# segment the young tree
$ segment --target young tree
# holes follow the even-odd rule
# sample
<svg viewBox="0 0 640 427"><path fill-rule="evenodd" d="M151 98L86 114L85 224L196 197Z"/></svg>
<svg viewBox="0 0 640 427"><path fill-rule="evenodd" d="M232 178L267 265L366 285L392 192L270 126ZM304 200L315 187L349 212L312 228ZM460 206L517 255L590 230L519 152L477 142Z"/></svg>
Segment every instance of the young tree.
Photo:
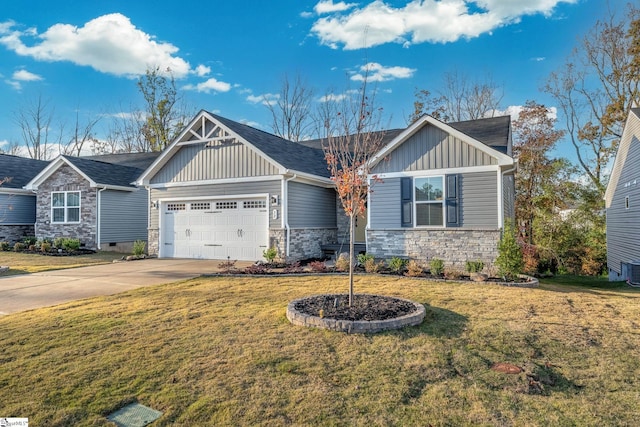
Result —
<svg viewBox="0 0 640 427"><path fill-rule="evenodd" d="M97 140L93 135L93 130L102 117L99 115L94 118L90 118L81 123L78 110L76 110L76 117L72 135L71 135L67 144L61 146L62 154L80 156L86 143L90 143L94 144Z"/></svg>
<svg viewBox="0 0 640 427"><path fill-rule="evenodd" d="M381 147L384 135L381 129L382 109L377 107L375 101L376 90L369 90L366 75L362 85L354 94L351 90L346 92L349 96L339 96L328 98L324 101L338 100L334 108L325 109L326 115L324 122L326 138L323 145L325 156L332 179L335 183L338 195L345 213L349 218L349 306L353 305L353 275L355 254L354 247L354 238L356 218L364 213L366 209L366 201L373 182L368 183L367 178L370 172L369 161L378 152Z"/></svg>
<svg viewBox="0 0 640 427"><path fill-rule="evenodd" d="M269 110L272 116L272 130L274 134L291 141L298 142L309 136L313 128L313 124L311 112L311 103L313 96L313 90L303 81L298 74L292 82L286 73L283 78L281 87L279 92L275 99L269 99L263 96L263 102Z"/></svg>

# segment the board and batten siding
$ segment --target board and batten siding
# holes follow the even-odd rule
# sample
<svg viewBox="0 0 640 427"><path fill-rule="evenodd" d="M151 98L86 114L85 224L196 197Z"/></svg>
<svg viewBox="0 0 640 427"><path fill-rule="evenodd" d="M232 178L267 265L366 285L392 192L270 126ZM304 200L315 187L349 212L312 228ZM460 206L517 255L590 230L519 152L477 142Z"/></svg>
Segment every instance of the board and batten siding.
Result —
<svg viewBox="0 0 640 427"><path fill-rule="evenodd" d="M619 172L618 183L607 211L607 260L608 268L620 274L622 270L621 263L627 263L640 260L640 141L636 135L640 135L640 119L633 122L635 129L625 129L625 132L629 131L633 132L626 158L622 167ZM629 209L626 208L626 200L627 196L629 201Z"/></svg>
<svg viewBox="0 0 640 427"><path fill-rule="evenodd" d="M330 227L337 227L336 214L336 194L333 189L320 187L296 182L288 182L288 222L290 227L295 228L311 227L315 228Z"/></svg>
<svg viewBox="0 0 640 427"><path fill-rule="evenodd" d="M497 165L497 160L485 152L476 148L465 142L432 125L428 125L422 128L389 154L373 168L372 173L377 174L402 171L413 171L493 165Z"/></svg>
<svg viewBox="0 0 640 427"><path fill-rule="evenodd" d="M498 228L497 172L486 171L482 172L458 174L460 193L459 204L460 226L455 228L490 229ZM401 228L401 177L393 178L385 178L382 182L376 183L370 195L370 229Z"/></svg>
<svg viewBox="0 0 640 427"><path fill-rule="evenodd" d="M0 225L31 225L35 224L36 216L36 199L35 195L9 194L0 194Z"/></svg>
<svg viewBox="0 0 640 427"><path fill-rule="evenodd" d="M243 195L264 194L271 196L278 195L281 199L281 179L267 181L214 184L170 187L166 188L151 188L151 203L160 199L178 199L189 200L195 198L201 199L206 197L219 198L223 196L236 197L243 197ZM281 204L277 206L271 206L268 200L270 228L281 228L280 212ZM150 229L157 229L159 225L158 223L159 209L152 207L150 217ZM274 219L272 213L273 209L278 209L278 217Z"/></svg>
<svg viewBox="0 0 640 427"><path fill-rule="evenodd" d="M151 180L152 184L163 183L190 182L206 180L250 177L257 176L265 176L278 174L278 169L249 147L239 142L223 143L215 143L211 142L207 144L203 143L183 146L163 167Z"/></svg>
<svg viewBox="0 0 640 427"><path fill-rule="evenodd" d="M100 191L100 244L107 243L132 242L138 240L147 240L147 231L148 193L145 189L141 189L132 192L111 190Z"/></svg>

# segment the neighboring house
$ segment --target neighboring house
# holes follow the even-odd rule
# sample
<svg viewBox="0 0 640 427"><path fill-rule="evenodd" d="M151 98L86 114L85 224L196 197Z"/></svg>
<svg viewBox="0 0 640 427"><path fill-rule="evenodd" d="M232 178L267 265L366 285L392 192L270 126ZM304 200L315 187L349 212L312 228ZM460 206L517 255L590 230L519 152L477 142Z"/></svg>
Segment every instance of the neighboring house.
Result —
<svg viewBox="0 0 640 427"><path fill-rule="evenodd" d="M35 235L34 227L36 215L36 196L33 192L21 188L47 166L48 162L4 154L0 154L0 181L8 178L6 182L0 184L0 241L6 241L12 243L20 241L25 237Z"/></svg>
<svg viewBox="0 0 640 427"><path fill-rule="evenodd" d="M342 243L348 223L339 202L318 142L295 143L202 110L176 139L140 177L136 183L149 189L151 207L149 222L149 251L163 257L261 260L266 247L276 247L280 255L290 260L322 257L322 246ZM390 131L385 148L374 158L374 171L383 181L374 185L368 205L368 226L362 228L367 251L382 259L395 255L422 259L438 257L455 264L478 259L493 263L497 255L497 244L504 219L513 216L515 162L511 157L510 121L508 117L446 124L425 116L405 130ZM432 191L422 191L431 185Z"/></svg>
<svg viewBox="0 0 640 427"><path fill-rule="evenodd" d="M160 153L129 153L99 156L75 157L62 155L53 160L25 185L25 189L35 192L37 196L37 209L35 225L35 235L39 238L71 237L79 239L83 247L105 250L129 251L135 240L147 240L147 220L149 207L147 191L135 186L134 182L147 166L157 158Z"/></svg>
<svg viewBox="0 0 640 427"><path fill-rule="evenodd" d="M624 280L631 279L632 282L640 284L640 139L640 108L635 108L630 110L619 145L614 164L605 195L605 199L607 235L607 263L610 280Z"/></svg>

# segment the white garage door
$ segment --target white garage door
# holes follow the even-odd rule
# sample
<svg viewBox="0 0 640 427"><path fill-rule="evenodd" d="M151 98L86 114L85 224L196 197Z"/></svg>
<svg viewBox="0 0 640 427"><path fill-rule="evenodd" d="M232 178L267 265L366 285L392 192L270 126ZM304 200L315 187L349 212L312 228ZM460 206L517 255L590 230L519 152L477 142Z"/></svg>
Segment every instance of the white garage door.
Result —
<svg viewBox="0 0 640 427"><path fill-rule="evenodd" d="M268 246L268 214L266 198L252 198L250 199L239 199L184 201L163 203L161 257L213 259L258 260L263 259L263 252Z"/></svg>

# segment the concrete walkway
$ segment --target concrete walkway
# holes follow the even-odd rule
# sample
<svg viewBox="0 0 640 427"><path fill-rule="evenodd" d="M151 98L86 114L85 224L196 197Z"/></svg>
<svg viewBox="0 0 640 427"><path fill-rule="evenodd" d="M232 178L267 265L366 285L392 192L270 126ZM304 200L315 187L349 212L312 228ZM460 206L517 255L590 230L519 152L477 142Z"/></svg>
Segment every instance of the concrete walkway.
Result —
<svg viewBox="0 0 640 427"><path fill-rule="evenodd" d="M76 268L21 275L0 278L0 315L4 315L37 308L51 306L75 300L104 295L110 295L145 286L174 282L197 277L201 275L218 271L219 260L159 259L142 260ZM251 264L250 262L236 262L236 268L242 268Z"/></svg>

